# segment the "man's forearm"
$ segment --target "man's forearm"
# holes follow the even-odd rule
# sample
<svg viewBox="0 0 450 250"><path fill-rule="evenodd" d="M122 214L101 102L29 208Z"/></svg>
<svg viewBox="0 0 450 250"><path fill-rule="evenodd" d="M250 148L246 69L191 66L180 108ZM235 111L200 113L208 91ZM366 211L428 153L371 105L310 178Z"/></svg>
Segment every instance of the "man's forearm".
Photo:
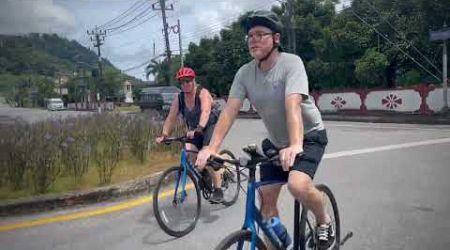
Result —
<svg viewBox="0 0 450 250"><path fill-rule="evenodd" d="M287 124L289 137L289 141L290 145L301 145L303 148L303 135L304 131L303 124L303 120L301 114L301 105L302 100L301 96L289 96L286 104L287 118Z"/></svg>

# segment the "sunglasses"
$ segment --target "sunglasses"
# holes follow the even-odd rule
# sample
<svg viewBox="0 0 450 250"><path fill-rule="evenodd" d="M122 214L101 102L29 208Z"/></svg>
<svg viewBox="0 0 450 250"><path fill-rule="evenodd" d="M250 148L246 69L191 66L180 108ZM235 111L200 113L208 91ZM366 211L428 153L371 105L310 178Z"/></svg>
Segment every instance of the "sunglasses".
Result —
<svg viewBox="0 0 450 250"><path fill-rule="evenodd" d="M193 81L193 79L183 79L178 81L180 82L178 83L182 84L189 83Z"/></svg>

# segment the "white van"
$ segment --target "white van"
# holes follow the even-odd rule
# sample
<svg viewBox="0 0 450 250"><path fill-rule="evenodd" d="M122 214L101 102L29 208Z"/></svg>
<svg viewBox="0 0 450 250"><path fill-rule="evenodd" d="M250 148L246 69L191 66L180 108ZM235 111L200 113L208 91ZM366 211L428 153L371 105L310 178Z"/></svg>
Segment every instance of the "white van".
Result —
<svg viewBox="0 0 450 250"><path fill-rule="evenodd" d="M64 110L64 104L61 98L49 98L47 101L47 109L50 110L54 111L57 110Z"/></svg>

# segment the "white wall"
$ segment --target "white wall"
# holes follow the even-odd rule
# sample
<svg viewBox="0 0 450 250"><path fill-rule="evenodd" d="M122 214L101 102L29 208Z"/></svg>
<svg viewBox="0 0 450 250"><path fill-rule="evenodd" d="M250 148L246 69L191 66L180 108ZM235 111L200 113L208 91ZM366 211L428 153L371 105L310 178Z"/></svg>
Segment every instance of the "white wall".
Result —
<svg viewBox="0 0 450 250"><path fill-rule="evenodd" d="M225 106L226 102L224 99L214 99L214 104L218 106L217 107L220 109L218 110L223 110Z"/></svg>
<svg viewBox="0 0 450 250"><path fill-rule="evenodd" d="M343 93L328 93L320 95L318 103L320 110L325 111L349 110L359 110L361 105L361 100L359 94L352 92L347 92Z"/></svg>
<svg viewBox="0 0 450 250"><path fill-rule="evenodd" d="M444 106L443 95L443 88L436 88L430 92L426 100L427 103L429 107L432 111L436 112L440 111L443 107ZM448 100L450 100L450 91L448 90L447 92Z"/></svg>
<svg viewBox="0 0 450 250"><path fill-rule="evenodd" d="M368 92L365 103L368 110L384 110L406 112L413 112L419 110L421 102L421 98L420 93L412 89L408 89L406 90L377 91Z"/></svg>

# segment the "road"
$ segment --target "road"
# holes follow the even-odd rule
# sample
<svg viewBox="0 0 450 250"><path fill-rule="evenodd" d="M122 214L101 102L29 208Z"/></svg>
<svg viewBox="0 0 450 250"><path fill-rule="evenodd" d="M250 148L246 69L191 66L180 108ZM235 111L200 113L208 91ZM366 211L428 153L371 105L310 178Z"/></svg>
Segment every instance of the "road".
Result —
<svg viewBox="0 0 450 250"><path fill-rule="evenodd" d="M450 183L448 179L450 175L450 126L353 123L347 122L326 122L330 142L325 157L318 171L315 182L328 184L336 195L341 215L343 234L351 231L355 234L342 249L385 249L390 250L405 249L420 250L424 249L445 250L450 244L448 233L450 229ZM245 197L241 195L237 203L229 208L203 203L202 214L196 229L190 234L180 239L176 239L166 235L160 230L154 218L151 204L146 204L96 216L73 220L63 220L38 226L30 225L24 228L1 232L0 239L2 249L134 249L212 249L229 233L240 228L243 222ZM237 120L224 145L237 153L241 145L262 140L265 136L264 128L260 120ZM34 220L48 220L59 215L68 215L94 210L103 210L121 204L128 204L130 200L112 203L104 203L91 206L29 216L2 218L0 225L12 224ZM292 200L288 192L284 189L279 204L282 220L291 230L293 217Z"/></svg>
<svg viewBox="0 0 450 250"><path fill-rule="evenodd" d="M45 109L31 108L12 108L5 104L0 104L0 124L12 124L16 120L21 120L26 122L31 123L42 121L50 119L64 119L81 115L95 114L93 113L95 112L66 110L58 111L50 111Z"/></svg>

